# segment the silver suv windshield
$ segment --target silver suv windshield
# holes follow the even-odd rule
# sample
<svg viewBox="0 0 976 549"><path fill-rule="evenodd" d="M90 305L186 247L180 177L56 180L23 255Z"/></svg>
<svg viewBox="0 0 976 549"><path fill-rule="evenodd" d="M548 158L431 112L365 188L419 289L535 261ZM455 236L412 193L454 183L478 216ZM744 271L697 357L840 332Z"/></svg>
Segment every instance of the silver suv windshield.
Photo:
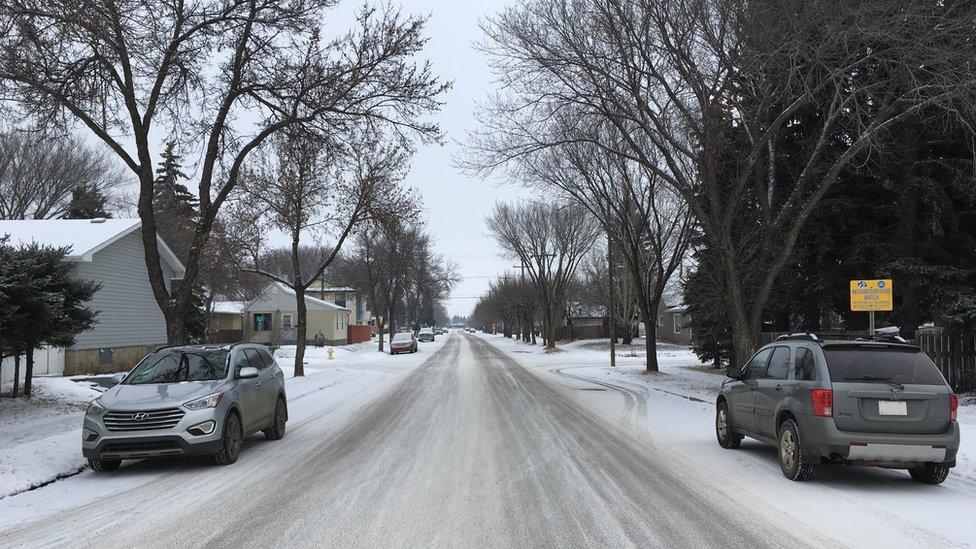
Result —
<svg viewBox="0 0 976 549"><path fill-rule="evenodd" d="M135 368L123 383L132 385L145 384L172 383L187 381L206 381L223 379L227 373L227 358L229 351L225 349L171 348L160 350L150 354Z"/></svg>
<svg viewBox="0 0 976 549"><path fill-rule="evenodd" d="M943 378L933 362L920 349L908 347L891 347L853 344L851 345L830 345L823 348L831 381L836 382L863 382L867 383L890 382L903 384L944 385Z"/></svg>

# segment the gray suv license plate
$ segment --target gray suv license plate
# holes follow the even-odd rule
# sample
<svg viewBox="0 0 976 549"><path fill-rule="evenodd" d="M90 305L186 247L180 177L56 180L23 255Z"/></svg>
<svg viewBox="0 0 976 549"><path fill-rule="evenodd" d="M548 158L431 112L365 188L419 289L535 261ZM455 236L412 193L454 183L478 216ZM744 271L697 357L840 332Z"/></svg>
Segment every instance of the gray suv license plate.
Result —
<svg viewBox="0 0 976 549"><path fill-rule="evenodd" d="M878 401L879 411L879 415L896 416L905 416L908 414L906 401L886 401L882 400Z"/></svg>

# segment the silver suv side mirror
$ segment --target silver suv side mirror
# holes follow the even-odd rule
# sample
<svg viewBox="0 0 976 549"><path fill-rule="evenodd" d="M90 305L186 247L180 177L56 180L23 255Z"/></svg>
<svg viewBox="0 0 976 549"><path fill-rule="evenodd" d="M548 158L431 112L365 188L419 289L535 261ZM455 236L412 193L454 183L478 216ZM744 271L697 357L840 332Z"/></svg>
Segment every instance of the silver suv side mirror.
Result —
<svg viewBox="0 0 976 549"><path fill-rule="evenodd" d="M734 380L740 380L744 377L741 369L734 366L732 366L727 369L726 373L728 377Z"/></svg>
<svg viewBox="0 0 976 549"><path fill-rule="evenodd" d="M259 373L257 368L248 366L240 369L237 376L240 379L250 379L258 377Z"/></svg>
<svg viewBox="0 0 976 549"><path fill-rule="evenodd" d="M111 378L113 385L117 385L121 383L125 378L127 374L125 373L118 373L114 375Z"/></svg>

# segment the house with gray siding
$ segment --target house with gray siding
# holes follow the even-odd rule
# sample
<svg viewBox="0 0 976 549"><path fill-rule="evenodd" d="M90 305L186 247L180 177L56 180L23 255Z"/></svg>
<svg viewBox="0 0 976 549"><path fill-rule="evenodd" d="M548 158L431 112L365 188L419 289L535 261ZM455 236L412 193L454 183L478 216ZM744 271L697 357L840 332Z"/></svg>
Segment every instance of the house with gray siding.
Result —
<svg viewBox="0 0 976 549"><path fill-rule="evenodd" d="M140 219L95 219L91 220L0 220L0 235L7 235L9 244L14 246L33 243L58 247L71 247L66 260L74 263L74 276L96 282L101 286L88 305L98 312L95 327L77 336L75 345L62 351L60 360L48 360L40 373L72 375L86 373L123 371L130 368L151 350L167 341L164 317L153 295L146 266ZM158 238L163 273L167 284L184 276L184 267L164 241Z"/></svg>

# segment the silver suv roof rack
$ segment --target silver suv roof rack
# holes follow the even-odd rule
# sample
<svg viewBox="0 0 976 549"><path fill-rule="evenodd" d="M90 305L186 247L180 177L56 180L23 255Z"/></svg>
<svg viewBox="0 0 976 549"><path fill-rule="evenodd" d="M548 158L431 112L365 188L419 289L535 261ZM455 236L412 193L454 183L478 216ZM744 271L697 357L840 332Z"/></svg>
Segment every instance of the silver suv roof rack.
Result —
<svg viewBox="0 0 976 549"><path fill-rule="evenodd" d="M816 334L812 333L792 333L788 334L784 334L777 337L775 341L794 340L821 341Z"/></svg>

